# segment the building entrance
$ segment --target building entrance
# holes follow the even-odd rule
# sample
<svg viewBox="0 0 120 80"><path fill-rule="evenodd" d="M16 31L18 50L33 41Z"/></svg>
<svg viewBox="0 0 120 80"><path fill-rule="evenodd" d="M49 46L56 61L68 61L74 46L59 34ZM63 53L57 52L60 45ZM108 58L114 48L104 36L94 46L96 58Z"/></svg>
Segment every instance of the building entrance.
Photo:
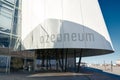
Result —
<svg viewBox="0 0 120 80"><path fill-rule="evenodd" d="M71 51L67 49L56 49L52 50L54 49L48 49L50 50L47 49L45 50L36 50L35 53L37 57L35 58L37 58L36 63L36 67L35 69L39 71L40 69L40 71L42 70L47 71L52 70L64 72L70 71L79 72L80 65L81 61L81 58L82 54L81 56L82 51L81 49L81 53L79 55L79 62L77 66L76 63L76 50L71 50L74 52L68 53Z"/></svg>

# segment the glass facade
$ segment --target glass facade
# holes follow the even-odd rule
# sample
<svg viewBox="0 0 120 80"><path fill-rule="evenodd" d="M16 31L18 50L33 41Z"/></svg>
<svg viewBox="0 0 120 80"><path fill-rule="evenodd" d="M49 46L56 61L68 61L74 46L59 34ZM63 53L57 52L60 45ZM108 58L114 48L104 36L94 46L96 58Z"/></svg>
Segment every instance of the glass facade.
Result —
<svg viewBox="0 0 120 80"><path fill-rule="evenodd" d="M21 22L21 7L20 3L21 5L21 0L0 0L0 48L13 48L11 49L16 50L20 49L20 34L21 32L20 33L21 29L20 30Z"/></svg>
<svg viewBox="0 0 120 80"><path fill-rule="evenodd" d="M0 56L0 68L5 69L3 68L8 68L9 66L10 56Z"/></svg>

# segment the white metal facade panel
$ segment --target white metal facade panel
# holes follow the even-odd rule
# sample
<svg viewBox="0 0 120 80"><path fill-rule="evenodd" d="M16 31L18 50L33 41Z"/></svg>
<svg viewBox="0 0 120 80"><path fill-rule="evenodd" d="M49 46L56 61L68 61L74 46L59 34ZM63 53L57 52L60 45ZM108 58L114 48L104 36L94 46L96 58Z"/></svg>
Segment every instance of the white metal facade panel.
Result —
<svg viewBox="0 0 120 80"><path fill-rule="evenodd" d="M50 49L61 48L65 48L90 49L94 49L113 50L112 44L102 15L98 2L98 0L23 0L22 3L22 42L23 50L26 49L47 49L52 48Z"/></svg>
<svg viewBox="0 0 120 80"><path fill-rule="evenodd" d="M45 17L45 12L44 5L45 7L44 3L45 5L45 0L33 0L35 1L31 0L22 0L22 40L24 40L24 39L28 34L29 36L29 33L33 31L33 29L37 26L43 21L44 21Z"/></svg>
<svg viewBox="0 0 120 80"><path fill-rule="evenodd" d="M95 34L95 38L96 40L92 43L86 42L87 45L88 43L87 47L92 46L92 45L95 46L96 49L97 47L103 49L101 48L105 49L103 48L110 49L111 49L111 47L107 45L106 47L107 42L106 44L106 42L107 40L112 47L111 42L111 41L109 37L108 32L106 28L106 26L101 12L98 2L98 0L91 0L93 1L87 0L81 0L82 11L83 21L83 25L84 25L88 28L90 28L88 29L85 29L85 32L91 32L93 30L94 32L95 30L94 36ZM90 31L89 29L90 29L92 30Z"/></svg>

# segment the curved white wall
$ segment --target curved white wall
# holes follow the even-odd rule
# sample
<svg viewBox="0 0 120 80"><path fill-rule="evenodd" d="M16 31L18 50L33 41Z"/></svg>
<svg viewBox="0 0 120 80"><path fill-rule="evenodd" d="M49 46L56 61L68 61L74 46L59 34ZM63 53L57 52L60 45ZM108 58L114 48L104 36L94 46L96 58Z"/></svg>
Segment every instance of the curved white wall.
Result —
<svg viewBox="0 0 120 80"><path fill-rule="evenodd" d="M30 49L44 49L65 48L90 49L94 50L95 49L100 49L104 50L113 51L113 49L111 41L101 12L98 2L98 0L23 0L22 3L22 48L23 50ZM105 53L109 53L107 52L102 52Z"/></svg>

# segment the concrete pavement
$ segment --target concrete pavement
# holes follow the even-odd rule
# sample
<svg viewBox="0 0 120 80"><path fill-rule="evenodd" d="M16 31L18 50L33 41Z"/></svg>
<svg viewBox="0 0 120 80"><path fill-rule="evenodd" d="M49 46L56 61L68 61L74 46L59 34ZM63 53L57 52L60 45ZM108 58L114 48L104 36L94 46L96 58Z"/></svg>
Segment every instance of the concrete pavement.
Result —
<svg viewBox="0 0 120 80"><path fill-rule="evenodd" d="M98 73L86 73L88 74L82 73L75 73L69 72L63 73L64 72L60 73L32 73L30 74L26 73L28 74L24 73L18 73L4 74L0 74L0 80L120 80L120 78L115 78L111 76L106 75Z"/></svg>

